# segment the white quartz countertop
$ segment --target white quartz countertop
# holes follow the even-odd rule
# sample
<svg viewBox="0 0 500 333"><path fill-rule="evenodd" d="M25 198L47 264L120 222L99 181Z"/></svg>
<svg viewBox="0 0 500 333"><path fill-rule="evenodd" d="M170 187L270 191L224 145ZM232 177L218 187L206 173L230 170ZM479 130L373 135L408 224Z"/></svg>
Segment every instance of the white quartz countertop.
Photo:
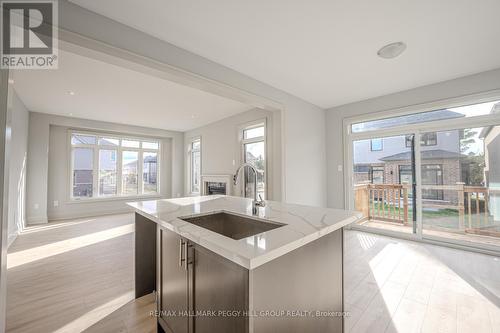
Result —
<svg viewBox="0 0 500 333"><path fill-rule="evenodd" d="M237 240L222 235L182 220L178 217L188 217L194 215L224 211L252 217L251 208L252 199L228 196L216 195L214 196L203 196L133 202L127 204L132 207L140 214L150 219L165 228L173 231L181 236L218 254L248 269L253 269L345 226L358 220L362 217L361 213L344 210L306 206L270 201L266 201L266 207L260 208L258 217L262 219L285 224L281 227L252 236Z"/></svg>

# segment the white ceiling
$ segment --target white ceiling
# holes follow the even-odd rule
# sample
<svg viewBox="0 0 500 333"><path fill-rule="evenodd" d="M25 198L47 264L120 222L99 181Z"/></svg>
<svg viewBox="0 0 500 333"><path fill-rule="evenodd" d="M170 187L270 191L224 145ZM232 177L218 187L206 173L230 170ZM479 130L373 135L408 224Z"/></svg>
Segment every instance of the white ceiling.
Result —
<svg viewBox="0 0 500 333"><path fill-rule="evenodd" d="M14 88L26 106L31 111L67 116L163 129L183 131L190 130L250 109L250 106L176 83L87 57L59 50L59 68L55 70L18 70L13 72ZM68 93L74 91L73 96Z"/></svg>
<svg viewBox="0 0 500 333"><path fill-rule="evenodd" d="M145 1L129 0L70 0L81 6L131 26L302 98L324 108L404 90L500 67L500 22L498 18L500 0L388 0L366 1L338 0L259 0L247 1L225 0L198 1L152 0ZM381 46L396 41L405 41L409 48L400 58L389 60L378 58L376 53Z"/></svg>

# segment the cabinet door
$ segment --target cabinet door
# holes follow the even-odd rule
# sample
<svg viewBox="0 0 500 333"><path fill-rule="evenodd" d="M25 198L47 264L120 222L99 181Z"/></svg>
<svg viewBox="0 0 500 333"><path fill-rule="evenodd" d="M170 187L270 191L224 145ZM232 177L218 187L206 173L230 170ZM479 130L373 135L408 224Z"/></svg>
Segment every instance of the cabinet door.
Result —
<svg viewBox="0 0 500 333"><path fill-rule="evenodd" d="M248 319L246 311L248 311L248 270L194 243L192 247L193 261L193 275L194 309L197 314L210 311L215 311L216 316L204 316L197 315L194 320L194 329L196 333L233 332L243 333L248 331ZM225 316L218 311L235 311Z"/></svg>
<svg viewBox="0 0 500 333"><path fill-rule="evenodd" d="M167 230L161 229L160 245L161 257L161 271L160 275L161 283L161 296L160 301L161 317L172 333L188 333L189 328L188 311L188 272L185 261L186 253L185 253L187 246L183 246L187 240L183 240L179 235Z"/></svg>

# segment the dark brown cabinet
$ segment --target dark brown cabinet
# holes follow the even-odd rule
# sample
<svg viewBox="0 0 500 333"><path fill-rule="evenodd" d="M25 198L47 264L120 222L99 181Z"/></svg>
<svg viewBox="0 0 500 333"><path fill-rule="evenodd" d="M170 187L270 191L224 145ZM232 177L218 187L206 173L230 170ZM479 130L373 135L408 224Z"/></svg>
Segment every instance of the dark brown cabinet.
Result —
<svg viewBox="0 0 500 333"><path fill-rule="evenodd" d="M189 264L187 264L185 259L186 241L176 234L166 230L160 230L160 240L159 244L160 256L160 275L159 296L158 300L160 307L160 315L165 331L170 332L188 333L190 324L189 319L189 291L190 285L188 277Z"/></svg>
<svg viewBox="0 0 500 333"><path fill-rule="evenodd" d="M136 214L135 268L136 298L157 290L158 332L181 333L235 333L251 332L264 333L343 332L343 316L333 315L343 311L343 230L339 229L249 270L159 225L140 214ZM298 310L309 312L312 316L292 315ZM278 311L285 315L273 315L273 311Z"/></svg>
<svg viewBox="0 0 500 333"><path fill-rule="evenodd" d="M248 332L248 270L166 229L159 228L158 254L159 260L158 289L159 295L158 302L160 313L158 320L159 331L176 333L235 332Z"/></svg>

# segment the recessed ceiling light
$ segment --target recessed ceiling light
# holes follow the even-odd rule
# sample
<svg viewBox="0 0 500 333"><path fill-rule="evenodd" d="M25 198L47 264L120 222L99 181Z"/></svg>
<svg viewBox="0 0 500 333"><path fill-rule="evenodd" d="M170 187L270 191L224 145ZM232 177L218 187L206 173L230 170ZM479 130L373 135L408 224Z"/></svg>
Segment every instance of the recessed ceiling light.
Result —
<svg viewBox="0 0 500 333"><path fill-rule="evenodd" d="M69 113L69 116L73 116L73 113Z"/></svg>
<svg viewBox="0 0 500 333"><path fill-rule="evenodd" d="M382 58L387 59L392 59L397 57L403 53L406 49L407 47L405 43L403 42L396 42L383 46L377 53L377 55Z"/></svg>
<svg viewBox="0 0 500 333"><path fill-rule="evenodd" d="M73 91L68 91L67 93L72 96L76 95L75 94L75 92Z"/></svg>

